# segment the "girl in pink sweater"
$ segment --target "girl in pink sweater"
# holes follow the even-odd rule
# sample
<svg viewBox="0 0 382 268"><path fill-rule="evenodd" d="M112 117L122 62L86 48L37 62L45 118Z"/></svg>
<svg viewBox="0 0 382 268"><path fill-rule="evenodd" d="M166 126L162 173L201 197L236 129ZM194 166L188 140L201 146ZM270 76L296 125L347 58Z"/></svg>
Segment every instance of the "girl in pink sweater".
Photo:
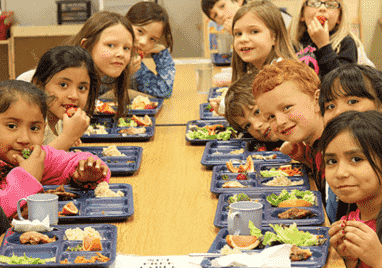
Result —
<svg viewBox="0 0 382 268"><path fill-rule="evenodd" d="M80 152L80 153L67 152L48 146L42 146L44 136L45 120L50 99L44 92L28 82L13 80L0 82L0 204L8 218L16 212L17 201L22 198L43 191L42 185L56 185L73 183L86 188L93 187L101 181L109 181L111 173L106 164L97 157L89 153ZM31 155L26 160L21 156L24 148L33 148Z"/></svg>

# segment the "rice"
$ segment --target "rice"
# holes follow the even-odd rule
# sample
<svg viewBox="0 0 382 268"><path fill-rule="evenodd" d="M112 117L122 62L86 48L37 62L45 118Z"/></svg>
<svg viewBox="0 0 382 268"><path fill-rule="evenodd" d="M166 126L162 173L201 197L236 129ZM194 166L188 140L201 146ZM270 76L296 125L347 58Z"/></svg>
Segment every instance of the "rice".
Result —
<svg viewBox="0 0 382 268"><path fill-rule="evenodd" d="M103 156L126 156L126 155L121 153L117 148L116 145L113 145L109 146L107 148L103 148Z"/></svg>
<svg viewBox="0 0 382 268"><path fill-rule="evenodd" d="M68 240L83 240L85 236L88 237L101 239L101 237L100 233L93 228L91 227L85 227L84 230L83 230L78 227L74 229L67 229L65 232L65 234Z"/></svg>
<svg viewBox="0 0 382 268"><path fill-rule="evenodd" d="M113 191L109 189L109 184L106 182L104 181L99 184L98 185L94 191L96 197L100 198L101 197L124 197L124 193L119 190L116 192Z"/></svg>

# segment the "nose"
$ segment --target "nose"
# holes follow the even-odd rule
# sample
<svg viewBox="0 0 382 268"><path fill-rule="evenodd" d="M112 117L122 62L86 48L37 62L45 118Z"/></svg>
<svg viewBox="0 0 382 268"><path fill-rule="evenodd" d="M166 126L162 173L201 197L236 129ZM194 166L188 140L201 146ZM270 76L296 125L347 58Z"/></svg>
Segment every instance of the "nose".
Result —
<svg viewBox="0 0 382 268"><path fill-rule="evenodd" d="M17 139L17 143L23 144L25 146L29 144L30 142L30 135L29 137L30 132L28 131L28 127L20 127L19 130Z"/></svg>
<svg viewBox="0 0 382 268"><path fill-rule="evenodd" d="M285 115L281 113L276 113L278 114L275 114L276 123L278 127L281 127L285 125L287 121L287 119Z"/></svg>
<svg viewBox="0 0 382 268"><path fill-rule="evenodd" d="M343 161L338 161L335 176L337 179L341 179L349 177L349 172L346 163Z"/></svg>
<svg viewBox="0 0 382 268"><path fill-rule="evenodd" d="M217 13L216 19L214 20L218 21L222 21L224 18L225 13L224 10L218 10Z"/></svg>
<svg viewBox="0 0 382 268"><path fill-rule="evenodd" d="M145 47L147 43L147 39L144 37L142 37L138 39L137 42L139 48L141 48L141 49Z"/></svg>
<svg viewBox="0 0 382 268"><path fill-rule="evenodd" d="M78 99L78 91L76 87L75 86L71 86L68 90L68 96L67 94L68 99L72 100L73 101L74 101Z"/></svg>
<svg viewBox="0 0 382 268"><path fill-rule="evenodd" d="M255 130L261 130L263 125L263 122L259 120L252 120L255 122L252 122L253 127L254 125Z"/></svg>
<svg viewBox="0 0 382 268"><path fill-rule="evenodd" d="M116 56L120 57L123 57L124 53L124 50L122 46L121 46L117 49Z"/></svg>

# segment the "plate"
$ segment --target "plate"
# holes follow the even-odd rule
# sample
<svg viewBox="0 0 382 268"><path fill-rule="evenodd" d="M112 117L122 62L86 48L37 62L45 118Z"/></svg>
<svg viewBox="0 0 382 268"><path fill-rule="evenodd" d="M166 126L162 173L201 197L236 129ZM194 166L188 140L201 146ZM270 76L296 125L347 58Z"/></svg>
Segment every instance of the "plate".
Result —
<svg viewBox="0 0 382 268"><path fill-rule="evenodd" d="M134 210L132 186L128 184L114 183L109 184L111 190L115 192L119 190L124 193L124 197L107 197L97 198L94 194L94 190L84 190L71 187L68 185L64 185L65 191L77 194L79 197L74 199L70 199L66 201L58 201L58 211L62 211L63 207L68 203L73 202L80 212L76 215L70 216L58 216L59 223L71 223L93 221L91 222L98 221L102 222L107 221L118 221L125 220L130 216L134 214ZM44 190L49 190L56 189L59 185L43 185Z"/></svg>
<svg viewBox="0 0 382 268"><path fill-rule="evenodd" d="M318 246L300 247L304 249L308 249L312 252L312 256L305 261L296 261L292 262L292 267L322 267L325 263L328 255L329 245L329 238L328 232L329 228L320 226L311 227L305 226L299 226L298 229L305 232L309 232L315 235L321 235L328 240L322 246ZM219 231L212 245L208 251L208 253L219 253L222 248L227 245L226 241L226 237L229 233L227 228L224 228ZM211 260L214 258L205 258L201 264L202 267L211 268ZM244 250L241 252L248 253L259 253L263 250L259 249L255 249L253 250ZM262 232L263 234L268 231L274 232L272 227L263 227Z"/></svg>
<svg viewBox="0 0 382 268"><path fill-rule="evenodd" d="M266 146L267 149L270 148L280 147L283 142L269 142L251 141L251 143L244 141L222 141L214 140L206 143L206 146L202 157L201 164L208 168L212 168L216 165L225 165L227 161L231 159L235 159L245 161L248 156L257 154L258 155L267 156L276 154L276 159L267 159L265 160L253 159L255 164L258 163L287 163L291 161L290 157L278 151L270 151L258 152L248 151L253 148L251 147ZM231 152L243 149L245 152L238 154L231 154Z"/></svg>
<svg viewBox="0 0 382 268"><path fill-rule="evenodd" d="M208 103L202 103L204 104L200 104L199 109L200 119L203 120L225 120L225 117L223 116L213 116L213 112L211 112L207 109L205 108L210 104Z"/></svg>
<svg viewBox="0 0 382 268"><path fill-rule="evenodd" d="M266 192L250 193L246 193L252 200L256 200L262 204L263 204L263 216L262 225L265 227L269 226L269 223L276 224L274 223L290 225L294 222L299 226L302 225L319 225L325 222L321 193L318 191L311 191L316 195L317 205L310 207L303 207L306 209L310 210L318 216L306 219L279 219L278 214L287 210L291 208L285 208L273 207L265 198L273 193L280 194L280 192L270 191L264 191ZM215 227L223 228L228 226L227 220L228 216L229 208L228 209L229 204L228 199L235 194L234 193L230 194L226 193L227 194L220 194L217 207L214 222Z"/></svg>
<svg viewBox="0 0 382 268"><path fill-rule="evenodd" d="M106 163L110 170L113 176L118 175L123 175L125 176L134 174L139 168L141 164L142 155L143 149L142 147L134 146L117 146L117 149L126 156L103 156L102 151L103 153L103 149L108 147L99 147L91 146L87 147L83 146L81 147L71 147L69 151L79 150L92 153L92 154L97 156Z"/></svg>
<svg viewBox="0 0 382 268"><path fill-rule="evenodd" d="M206 126L215 125L222 125L226 127L230 126L226 120L193 120L188 122L187 121L186 130L186 134L191 131L192 131L192 126L202 127ZM185 137L186 141L191 142L189 143L194 145L199 144L205 144L209 141L214 140L218 140L216 139L191 139L186 136L188 135L185 135ZM246 131L240 139L234 138L228 139L231 140L253 140L253 137L248 133ZM238 134L242 132L237 132Z"/></svg>
<svg viewBox="0 0 382 268"><path fill-rule="evenodd" d="M141 142L150 140L154 136L155 132L155 117L150 117L152 122L152 126L146 127L146 132L142 134L125 134L119 133L120 130L128 128L129 127L117 127L118 122L115 118L105 117L96 117L91 119L91 124L103 124L106 126L106 130L109 134L85 134L81 137L81 141L85 143L109 142L122 142L139 141Z"/></svg>
<svg viewBox="0 0 382 268"><path fill-rule="evenodd" d="M301 164L290 164L294 167L299 167L304 175L300 176L288 176L287 178L293 181L303 180L303 185L291 186L267 186L262 183L272 180L275 177L262 177L259 171L268 170L272 168L277 168L285 164L280 163L268 164L256 164L255 162L254 168L255 172L251 172L247 173L248 180L235 180L239 173L233 173L229 171L225 165L219 165L213 167L213 171L210 189L212 193L220 194L221 193L256 192L271 191L275 191L283 189L289 189L308 190L310 187L309 179L308 179L305 166ZM222 185L228 181L238 181L243 185L249 187L243 188L223 188ZM240 164L234 164L233 167L238 167ZM245 165L246 160L242 161ZM227 175L227 179L223 178Z"/></svg>
<svg viewBox="0 0 382 268"><path fill-rule="evenodd" d="M85 225L52 225L60 230L54 230L50 232L42 233L48 235L51 239L54 235L59 239L55 242L46 244L30 245L25 245L21 244L19 238L22 233L13 232L10 227L7 231L0 248L0 255L11 257L14 254L18 256L23 256L25 254L29 257L45 259L55 257L57 261L43 264L14 264L0 263L0 267L12 267L16 268L29 267L108 267L114 263L116 258L117 236L117 227L109 224L89 224ZM100 233L101 237L102 251L66 251L67 247L75 247L83 242L79 240L65 240L64 236L66 229L73 229L77 227L83 230L86 227L91 227ZM87 259L89 259L93 256L97 256L95 252L98 252L110 259L109 261L105 262L96 261L96 263L86 264L78 264L74 263L74 259L78 256L83 256ZM69 260L70 264L61 264L59 263L65 259Z"/></svg>
<svg viewBox="0 0 382 268"><path fill-rule="evenodd" d="M210 99L218 97L222 95L222 94L223 93L218 91L224 88L227 88L228 90L228 87L214 87L210 89L207 100L211 100Z"/></svg>

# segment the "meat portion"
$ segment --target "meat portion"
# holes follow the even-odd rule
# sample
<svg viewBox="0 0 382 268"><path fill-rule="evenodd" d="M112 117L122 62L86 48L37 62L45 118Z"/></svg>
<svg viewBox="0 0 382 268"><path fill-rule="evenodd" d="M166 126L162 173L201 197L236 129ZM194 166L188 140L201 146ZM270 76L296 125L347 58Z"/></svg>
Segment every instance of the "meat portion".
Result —
<svg viewBox="0 0 382 268"><path fill-rule="evenodd" d="M317 216L317 215L312 212L312 211L295 207L278 214L278 218L283 219L300 219L309 218Z"/></svg>
<svg viewBox="0 0 382 268"><path fill-rule="evenodd" d="M312 257L312 252L308 249L304 249L300 248L295 245L293 245L291 249L290 256L291 261L302 261L307 260L311 255Z"/></svg>
<svg viewBox="0 0 382 268"><path fill-rule="evenodd" d="M34 231L30 231L22 234L19 239L22 244L26 244L28 243L32 245L43 244L54 242L56 241L56 237L50 238L47 235L43 234Z"/></svg>
<svg viewBox="0 0 382 268"><path fill-rule="evenodd" d="M146 132L146 128L144 127L139 127L137 128L128 128L120 130L119 133L124 133L132 135L137 134L142 134Z"/></svg>
<svg viewBox="0 0 382 268"><path fill-rule="evenodd" d="M45 193L55 194L59 196L59 201L65 201L73 198L77 198L78 196L78 194L67 192L65 191L64 186L65 185L61 185L55 189L49 190L45 190L44 194Z"/></svg>

